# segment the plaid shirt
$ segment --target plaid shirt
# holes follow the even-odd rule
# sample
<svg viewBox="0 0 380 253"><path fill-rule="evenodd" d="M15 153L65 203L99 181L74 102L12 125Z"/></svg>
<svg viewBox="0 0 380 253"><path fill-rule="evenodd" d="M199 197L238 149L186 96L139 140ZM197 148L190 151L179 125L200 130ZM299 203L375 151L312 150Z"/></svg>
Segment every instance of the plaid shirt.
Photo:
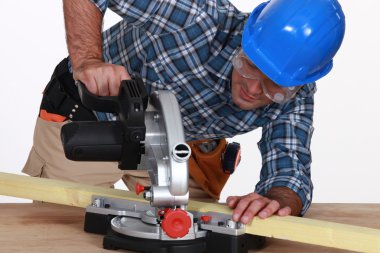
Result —
<svg viewBox="0 0 380 253"><path fill-rule="evenodd" d="M262 138L258 144L262 157L262 167L259 181L254 190L260 194L264 194L274 186L285 186L297 192L303 203L303 214L311 204L312 192L312 184L310 176L310 166L311 162L310 143L313 130L312 124L313 110L313 95L315 91L315 84L305 85L298 93L296 98L283 105L273 103L265 107L253 110L242 110L232 103L230 82L232 70L232 58L240 46L242 33L248 14L240 12L227 0L162 0L158 1L114 0L91 0L103 14L108 7L124 19L103 33L104 60L108 62L125 66L131 76L143 78L149 92L160 90L169 90L175 94L178 100L183 119L184 128L187 140L231 137L262 127Z"/></svg>

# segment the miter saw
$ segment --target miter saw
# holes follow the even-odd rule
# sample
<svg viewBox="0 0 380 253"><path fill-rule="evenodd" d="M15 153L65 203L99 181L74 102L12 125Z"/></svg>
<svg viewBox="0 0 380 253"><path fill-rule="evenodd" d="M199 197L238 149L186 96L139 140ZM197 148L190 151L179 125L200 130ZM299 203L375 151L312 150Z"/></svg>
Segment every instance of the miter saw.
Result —
<svg viewBox="0 0 380 253"><path fill-rule="evenodd" d="M126 249L140 252L159 253L199 253L203 252L214 253L244 253L253 248L260 248L263 244L263 238L246 234L244 224L232 221L230 215L213 212L191 212L186 210L189 199L188 186L189 171L187 162L192 151L185 141L180 110L175 96L170 91L155 91L149 97L141 79L122 81L119 96L99 97L89 93L83 84L79 83L78 88L82 102L86 107L99 112L110 112L118 115L118 120L103 122L85 122L77 121L66 124L62 129L61 135L66 157L78 161L119 161L119 169L147 169L152 183L148 188L137 184L136 193L142 193L146 201L130 201L102 196L93 196L91 205L86 208L84 231L105 235L103 245L107 249Z"/></svg>

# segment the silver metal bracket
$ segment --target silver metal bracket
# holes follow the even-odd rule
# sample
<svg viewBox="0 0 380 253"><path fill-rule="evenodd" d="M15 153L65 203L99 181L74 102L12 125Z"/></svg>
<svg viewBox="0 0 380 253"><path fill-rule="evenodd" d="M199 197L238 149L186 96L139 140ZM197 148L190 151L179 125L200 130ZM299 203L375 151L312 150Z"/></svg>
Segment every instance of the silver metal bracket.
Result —
<svg viewBox="0 0 380 253"><path fill-rule="evenodd" d="M161 226L161 218L158 214L158 209L151 206L148 202L128 201L121 199L98 196L92 196L92 204L86 208L86 212L91 213L105 215L112 215L117 216L111 220L111 229L121 234L134 237L169 241L172 240L190 240L207 236L207 231L211 231L215 233L237 236L245 233L245 226L240 223L233 222L230 215L214 212L187 212L191 219L192 223L188 233L184 236L180 238L172 238L168 236Z"/></svg>

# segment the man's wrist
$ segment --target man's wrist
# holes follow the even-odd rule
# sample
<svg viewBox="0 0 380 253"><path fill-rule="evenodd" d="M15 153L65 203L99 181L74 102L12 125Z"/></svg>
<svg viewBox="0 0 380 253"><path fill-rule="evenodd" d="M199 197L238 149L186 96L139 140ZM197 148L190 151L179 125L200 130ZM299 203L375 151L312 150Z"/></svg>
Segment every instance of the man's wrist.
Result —
<svg viewBox="0 0 380 253"><path fill-rule="evenodd" d="M99 64L104 63L103 59L98 57L94 57L90 58L88 57L78 58L75 62L70 58L72 63L73 71L74 72L80 71L86 68L86 67L95 65Z"/></svg>
<svg viewBox="0 0 380 253"><path fill-rule="evenodd" d="M302 202L300 198L297 194L297 193L290 189L286 187L274 187L269 190L265 196L270 199L271 199L275 200L279 202L281 208L287 206L291 208L291 215L295 216L299 216L301 212L302 208Z"/></svg>

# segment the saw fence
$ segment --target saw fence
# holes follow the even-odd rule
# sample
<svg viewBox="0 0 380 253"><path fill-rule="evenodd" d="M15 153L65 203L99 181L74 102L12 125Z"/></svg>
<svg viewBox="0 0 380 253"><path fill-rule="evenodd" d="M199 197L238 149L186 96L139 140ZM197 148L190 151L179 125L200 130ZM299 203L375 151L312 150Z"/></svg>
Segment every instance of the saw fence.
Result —
<svg viewBox="0 0 380 253"><path fill-rule="evenodd" d="M256 218L246 227L246 233L268 237L324 246L362 252L380 252L380 230L369 228L342 224L331 222L289 216L285 217L274 216L264 220ZM94 195L117 198L128 200L145 202L145 200L135 195L135 193L122 190L110 189L56 180L37 178L5 173L0 173L0 195L10 196L84 208L88 206L91 202L91 197ZM189 200L188 211L210 212L208 211L231 214L232 210L222 204L208 203Z"/></svg>

